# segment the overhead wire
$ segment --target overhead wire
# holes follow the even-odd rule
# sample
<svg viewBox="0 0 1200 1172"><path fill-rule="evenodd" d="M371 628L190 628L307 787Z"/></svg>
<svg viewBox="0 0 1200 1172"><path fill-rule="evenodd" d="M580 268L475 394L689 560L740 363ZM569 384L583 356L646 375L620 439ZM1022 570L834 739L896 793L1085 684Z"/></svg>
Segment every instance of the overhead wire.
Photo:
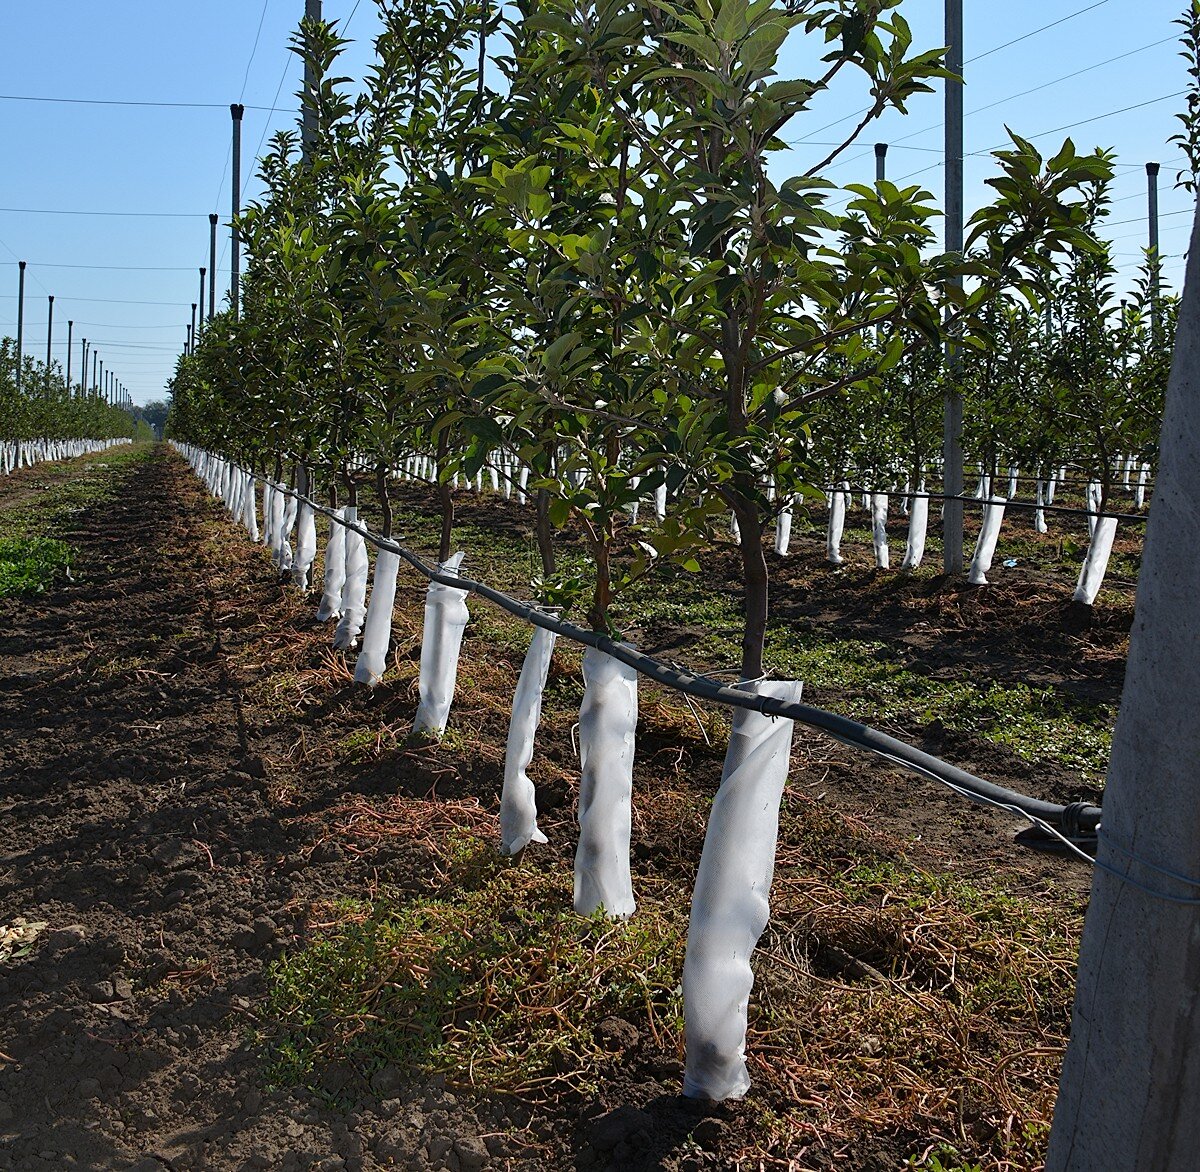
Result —
<svg viewBox="0 0 1200 1172"><path fill-rule="evenodd" d="M986 58L1013 46L1024 42L1041 33L1058 26L1107 4L1110 0L1096 0L1098 1L1068 14L1045 25L1033 30L964 61L964 66Z"/></svg>
<svg viewBox="0 0 1200 1172"><path fill-rule="evenodd" d="M228 109L228 103L189 102L141 100L95 99L55 97L50 96L0 94L0 101L6 100L38 103L149 108L220 109ZM245 107L251 110L273 112L270 107L249 104Z"/></svg>
<svg viewBox="0 0 1200 1172"><path fill-rule="evenodd" d="M243 100L250 73L257 51L260 42L262 30L270 0L264 0L249 60L247 64L239 97L239 104Z"/></svg>
<svg viewBox="0 0 1200 1172"><path fill-rule="evenodd" d="M1015 39L994 47L964 62L964 66L983 59L1068 21L1107 4L1110 0L1097 0L1097 2L1075 11L1051 23L1030 31ZM869 112L870 106L842 117L815 130L799 142L806 142L813 136L833 127L856 118L860 118Z"/></svg>
<svg viewBox="0 0 1200 1172"><path fill-rule="evenodd" d="M147 218L181 218L193 219L206 217L206 213L185 213L138 211L91 210L83 209L17 208L0 207L0 213L110 217Z"/></svg>

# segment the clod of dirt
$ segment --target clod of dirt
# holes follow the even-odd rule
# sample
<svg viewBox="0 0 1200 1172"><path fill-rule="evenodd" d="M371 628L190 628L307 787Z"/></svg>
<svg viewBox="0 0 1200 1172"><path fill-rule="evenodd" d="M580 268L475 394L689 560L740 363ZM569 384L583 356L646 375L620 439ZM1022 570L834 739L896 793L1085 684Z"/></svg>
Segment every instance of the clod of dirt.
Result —
<svg viewBox="0 0 1200 1172"><path fill-rule="evenodd" d="M606 1050L618 1052L630 1049L638 1043L640 1036L639 1032L633 1024L621 1018L609 1017L598 1023L595 1030L596 1041Z"/></svg>
<svg viewBox="0 0 1200 1172"><path fill-rule="evenodd" d="M44 938L44 947L53 951L68 949L77 946L85 941L87 934L85 926L77 924L64 926L46 934Z"/></svg>
<svg viewBox="0 0 1200 1172"><path fill-rule="evenodd" d="M726 1133L728 1126L725 1121L719 1118L711 1116L702 1120L692 1131L692 1138L698 1143L707 1148L713 1148L719 1143Z"/></svg>
<svg viewBox="0 0 1200 1172"><path fill-rule="evenodd" d="M457 1157L461 1172L477 1172L485 1166L489 1159L489 1155L481 1140L475 1136L467 1135L455 1139L453 1145L454 1152Z"/></svg>
<svg viewBox="0 0 1200 1172"><path fill-rule="evenodd" d="M132 999L133 993L131 983L123 978L117 978L110 980L102 980L87 987L88 999L97 1004L108 1004Z"/></svg>
<svg viewBox="0 0 1200 1172"><path fill-rule="evenodd" d="M176 839L169 839L156 846L151 853L155 861L166 870L173 871L188 869L199 865L203 853L192 843Z"/></svg>

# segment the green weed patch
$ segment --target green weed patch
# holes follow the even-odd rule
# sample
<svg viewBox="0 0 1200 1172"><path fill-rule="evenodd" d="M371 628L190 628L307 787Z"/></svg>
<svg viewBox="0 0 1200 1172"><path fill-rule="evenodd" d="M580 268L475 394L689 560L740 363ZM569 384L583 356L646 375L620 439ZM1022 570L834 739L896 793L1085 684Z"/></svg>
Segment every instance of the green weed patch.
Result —
<svg viewBox="0 0 1200 1172"><path fill-rule="evenodd" d="M43 592L62 574L66 572L71 563L71 548L64 542L52 538L32 537L28 538L0 538L0 598L31 596Z"/></svg>
<svg viewBox="0 0 1200 1172"><path fill-rule="evenodd" d="M267 1014L275 1023L272 1076L278 1083L320 1085L323 1070L348 1067L365 1084L373 1071L392 1064L416 1076L441 1072L468 1083L535 1095L555 1089L592 1087L594 1067L606 1055L594 1037L596 1022L613 1015L632 1016L654 1034L678 1035L682 1009L676 991L681 973L684 925L678 916L645 903L629 923L612 923L599 915L583 920L573 912L570 876L514 865L477 839L464 838L454 847L453 879L444 896L398 906L379 900L366 911L340 919L330 932L271 967Z"/></svg>

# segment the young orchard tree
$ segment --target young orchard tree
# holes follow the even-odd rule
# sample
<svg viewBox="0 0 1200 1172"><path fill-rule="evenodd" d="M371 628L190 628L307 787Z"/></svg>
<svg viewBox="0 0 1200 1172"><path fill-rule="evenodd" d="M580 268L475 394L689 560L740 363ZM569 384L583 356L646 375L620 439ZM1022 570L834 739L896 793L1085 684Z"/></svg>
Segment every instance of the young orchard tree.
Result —
<svg viewBox="0 0 1200 1172"><path fill-rule="evenodd" d="M511 340L505 349L477 365L478 391L492 416L504 419L509 439L533 473L529 484L539 495L539 517L559 526L571 519L583 528L593 565L592 581L557 579L542 525L543 596L558 604L582 603L593 631L616 634L613 606L620 593L651 570L660 554L688 569L697 566L687 542L671 542L679 524L630 526L629 509L666 482L670 465L660 439L647 436L639 417L649 408L670 363L669 331L643 314L645 285L663 279L660 256L678 244L678 227L643 180L625 123L614 117L602 93L557 74L559 35L543 27L532 2L508 29L514 55L505 62L511 89L503 117L491 128L485 151L492 166L475 181L492 202L495 231L507 238L509 263L496 271L497 327Z"/></svg>
<svg viewBox="0 0 1200 1172"><path fill-rule="evenodd" d="M481 97L479 71L468 64L469 51L496 22L490 8L473 0L440 0L416 6L387 0L379 5L384 28L376 42L377 64L353 115L359 136L355 169L347 173L334 219L336 269L361 356L357 372L367 421L367 442L380 475L379 491L386 497L386 470L415 451L432 454L443 516L439 561L449 558L453 523L452 477L460 467L470 432L463 420L475 414L467 396L468 366L488 344L486 319L478 312L493 263L488 256L489 242L477 232L476 196L468 181Z"/></svg>
<svg viewBox="0 0 1200 1172"><path fill-rule="evenodd" d="M653 285L643 292L643 315L669 317L677 334L671 391L661 410L662 429L687 437L682 457L732 509L740 529L746 621L741 666L746 679L761 677L769 591L762 535L775 510L764 489L769 476L784 495L811 479L800 423L812 402L864 377L856 364L849 383L825 381L829 356L860 351L867 333L908 322L911 335L895 329L875 371L880 374L906 352L941 339L940 324L949 309L952 328L964 329L970 318L1002 286L1032 280L1031 246L1059 247L1082 227L1081 213L1068 200L1105 165L1098 158L1078 159L1070 145L1047 165L1028 143L999 156L1005 173L997 202L974 219L975 255L922 257L933 236L928 192L887 184L852 190L856 200L840 217L825 208L825 194L834 187L820 175L886 109L904 110L909 99L946 75L937 52L910 55L911 35L893 0L842 5L725 2L688 5L643 1L628 5L557 0L543 5L538 21L564 40L557 66L604 96L629 132L643 186L682 224L687 247L669 259L678 281L667 304ZM777 186L768 173L769 154L783 146L781 135L821 92L851 70L865 73L872 86L873 103L859 126L809 170ZM813 80L774 80L778 51L792 32L826 43L825 74ZM975 276L976 284L964 294L951 278Z"/></svg>

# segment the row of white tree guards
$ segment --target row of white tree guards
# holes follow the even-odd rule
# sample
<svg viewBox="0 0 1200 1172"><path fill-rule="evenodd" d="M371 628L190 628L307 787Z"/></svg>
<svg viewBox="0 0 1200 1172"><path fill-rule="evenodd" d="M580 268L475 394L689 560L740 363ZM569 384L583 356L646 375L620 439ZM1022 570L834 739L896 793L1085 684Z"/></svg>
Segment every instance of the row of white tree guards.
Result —
<svg viewBox="0 0 1200 1172"><path fill-rule="evenodd" d="M908 517L907 541L901 570L918 568L924 558L930 500L939 501L937 494L927 493L924 480L913 490L911 481L900 490L853 492L847 480L841 486L825 493L829 504L826 545L827 560L834 565L842 565L841 546L847 511L858 498L870 516L875 563L882 570L890 567L890 552L886 527L891 499L896 496L902 514ZM1089 606L1094 603L1106 573L1117 529L1117 517L1101 513L1102 485L1091 479L1085 489L1089 543L1072 598ZM1006 496L999 493L994 479L981 471L975 497L983 506L982 522L968 573L970 584L987 585L1006 508L1016 501L1022 479L1018 468L1009 468ZM1068 469L1064 467L1034 478L1034 528L1039 534L1049 531L1045 510L1053 506L1058 485L1066 481ZM1137 512L1145 508L1150 465L1130 457L1118 461L1116 481L1121 482ZM776 536L776 553L786 554L791 525L790 507L781 514Z"/></svg>
<svg viewBox="0 0 1200 1172"><path fill-rule="evenodd" d="M828 512L826 545L828 562L842 565L841 547L847 511L858 498L870 518L876 567L889 570L891 555L887 531L888 512L893 499L898 500L901 514L908 518L907 541L900 570L913 570L921 565L925 552L930 500L941 501L937 495L928 493L925 480L919 480L914 490L911 479L900 488L895 483L886 491L852 492L849 481L827 491ZM1034 527L1037 533L1048 533L1046 509L1053 506L1057 487L1068 480L1068 467L1045 471L1033 478L1023 477L1017 467L1008 468L1006 496L1000 493L993 478L980 468L975 497L983 506L983 520L968 573L972 585L987 585L1007 505L1017 500L1021 483L1033 482ZM1073 596L1075 601L1093 605L1103 582L1116 533L1117 518L1100 514L1101 482L1090 479L1085 486L1089 543ZM524 505L529 469L502 452L471 480L456 475L454 485L481 491L485 484ZM1136 511L1145 508L1150 465L1130 455L1115 460L1113 482L1122 484ZM793 515L791 501L782 503L775 528L775 552L782 557L789 554ZM405 459L398 470L402 477L431 483L435 477L434 461L421 455ZM664 484L655 490L652 499L655 516L660 520L666 516L667 490ZM739 534L736 519L731 516L731 532L736 540ZM629 506L636 522L639 505Z"/></svg>
<svg viewBox="0 0 1200 1172"><path fill-rule="evenodd" d="M791 753L793 722L737 708L718 792L713 804L692 901L683 980L687 1056L683 1089L688 1096L718 1100L741 1097L751 1086L745 1060L748 1000L754 982L749 959L767 923L781 801ZM627 918L637 910L630 861L633 771L638 704L637 672L603 652L589 646L583 653L584 694L579 717L580 788L578 802L579 833L574 868L574 908L580 914ZM385 669L400 557L385 548L378 552L369 606L365 605L368 547L352 508L332 510L319 619L338 622L332 637L335 646L348 651L362 638L354 678L369 687L378 683ZM227 460L189 446L179 446L197 473L253 538L269 546L274 563L301 589L307 589L316 548L313 504L280 486L259 480ZM500 808L501 850L510 855L547 840L538 827L533 785L528 776L555 634L535 626L514 695ZM432 581L427 588L415 732L438 736L445 730L452 701L463 632L468 620L467 591ZM743 681L739 687L788 700L800 700L801 683ZM457 577L464 555L460 551L438 569Z"/></svg>
<svg viewBox="0 0 1200 1172"><path fill-rule="evenodd" d="M57 440L35 439L34 440L0 441L0 475L10 474L22 468L31 467L39 463L70 459L128 443L129 439L67 439Z"/></svg>
<svg viewBox="0 0 1200 1172"><path fill-rule="evenodd" d="M788 768L794 724L738 708L710 817L693 896L683 980L687 1047L684 1089L689 1096L720 1100L744 1095L750 1084L744 1056L748 1001L753 982L749 959L767 923L780 805ZM626 918L637 910L630 866L633 767L638 704L636 671L590 646L582 655L585 690L579 717L580 783L573 905L580 914ZM386 671L400 556L387 548L378 549L368 606L368 542L354 506L325 511L331 519L317 619L333 623L332 646L346 652L358 647L355 681L374 688ZM315 507L307 498L198 448L179 446L194 469L251 537L270 548L273 562L300 590L308 590L317 550ZM510 856L547 839L538 827L534 787L528 776L556 634L535 626L514 695L500 807L501 850ZM440 738L449 720L464 629L469 619L467 590L432 581L427 587L414 733ZM922 483L915 491L854 493L847 482L829 495L827 559L838 564L846 511L858 500L871 515L877 565L888 567L886 520L891 495L897 495L910 523L904 569L921 563L929 503ZM971 582L985 583L1007 502L983 475L976 494L984 504L984 519L971 567ZM1092 537L1075 597L1090 604L1098 591L1112 545L1116 518L1089 516ZM464 485L478 490L487 485L525 502L525 471L500 459ZM1036 481L1036 527L1045 532L1045 513L1068 470L1060 469ZM800 682L742 681L743 689L798 702ZM415 455L396 469L399 477L427 481L434 473L427 459ZM1126 485L1142 507L1148 466L1126 467ZM776 531L776 552L788 553L791 506L782 508ZM464 555L460 551L437 569L457 578ZM666 511L665 489L652 499L656 514ZM1098 504L1099 485L1088 484L1089 507ZM1018 471L1010 470L1009 496L1017 495Z"/></svg>

